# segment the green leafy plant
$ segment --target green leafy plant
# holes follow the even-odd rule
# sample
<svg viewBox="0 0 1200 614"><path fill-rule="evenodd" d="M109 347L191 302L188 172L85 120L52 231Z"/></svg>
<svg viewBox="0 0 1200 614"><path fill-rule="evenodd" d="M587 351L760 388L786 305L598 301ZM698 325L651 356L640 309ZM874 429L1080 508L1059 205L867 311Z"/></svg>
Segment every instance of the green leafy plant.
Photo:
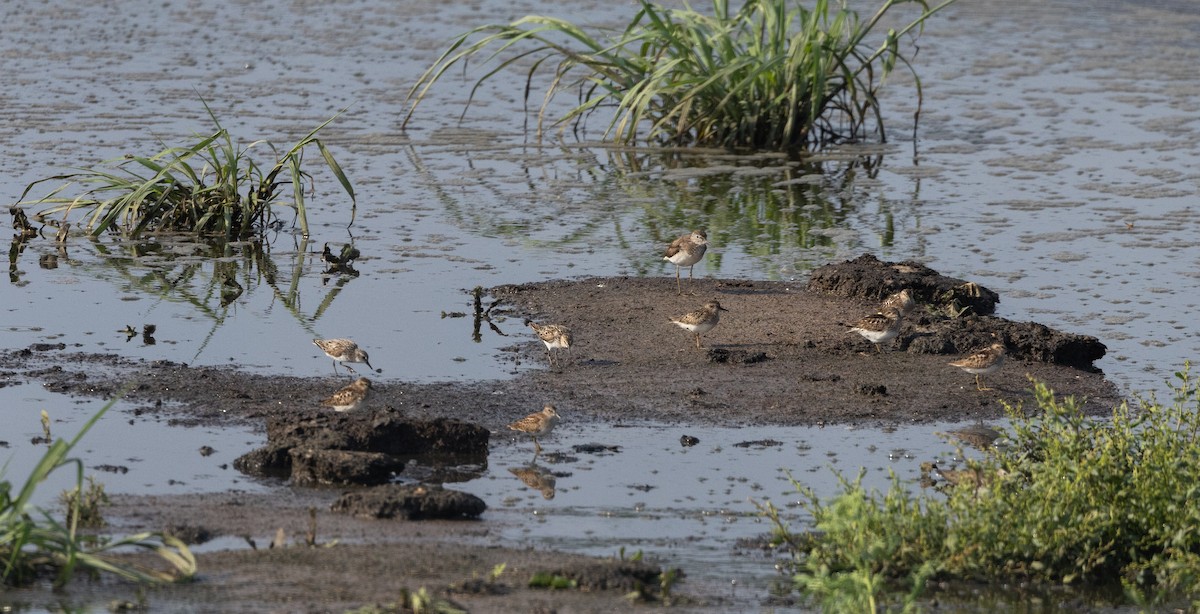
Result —
<svg viewBox="0 0 1200 614"><path fill-rule="evenodd" d="M497 582L502 574L503 574L507 567L507 563L499 563L493 567L488 576L487 581L493 583Z"/></svg>
<svg viewBox="0 0 1200 614"><path fill-rule="evenodd" d="M593 34L570 22L549 16L527 16L511 23L482 25L458 37L409 91L406 124L429 90L450 68L482 55L485 62L498 61L473 84L467 107L482 83L521 61L529 65L524 96L528 103L535 73L545 64L555 66L538 114L538 136L542 134L552 99L565 91L575 91L580 103L553 122L564 129L571 124L577 130L589 115L602 107L614 110L604 136L629 145L640 140L673 144L768 149L787 149L861 138L872 131L886 141L878 97L882 82L899 63L910 70L917 86L918 118L922 88L908 57L900 49L900 38L923 27L925 19L956 0L948 0L931 8L926 0L887 0L865 21L843 1L815 0L812 10L784 0L749 0L733 12L727 0L713 0L711 16L686 7L671 9L639 0L639 9L623 31ZM901 30L889 29L876 46L865 42L893 7L904 4L918 5L923 12Z"/></svg>
<svg viewBox="0 0 1200 614"><path fill-rule="evenodd" d="M81 506L75 505L62 523L46 512L30 508L30 501L38 486L56 469L74 464L76 472L76 492L82 492L84 480L82 461L67 456L84 435L115 402L115 398L88 420L72 440L59 439L50 444L44 455L20 490L14 495L10 481L0 479L0 581L6 585L18 585L30 581L49 569L56 573L55 585L60 586L67 584L77 570L110 573L137 582L157 582L191 578L196 570L195 559L184 543L168 535L148 532L116 539L83 538L78 531L81 525ZM115 551L132 549L152 550L171 566L171 572L140 566L118 558ZM41 520L34 520L33 514L41 514Z"/></svg>
<svg viewBox="0 0 1200 614"><path fill-rule="evenodd" d="M35 215L35 220L65 225L73 210L87 210L82 226L93 236L111 230L135 237L149 231L177 231L222 235L230 239L247 238L267 228L277 217L273 207L282 186L291 183L293 199L287 206L293 208L303 235L309 236L305 206L305 186L313 179L302 167L305 151L315 147L353 202L355 195L349 180L317 134L338 116L330 117L280 156L273 144L259 139L241 148L205 102L204 106L217 130L191 146L167 148L149 157L131 155L108 163L112 169L97 167L34 181L24 191L17 205L50 205ZM25 200L36 185L51 181L67 182L37 200ZM267 147L275 158L271 166L261 166L250 157L251 149ZM75 185L84 189L78 196L61 196Z"/></svg>
<svg viewBox="0 0 1200 614"><path fill-rule="evenodd" d="M533 574L530 579L528 585L531 588L569 589L577 587L577 581L562 575L541 571Z"/></svg>
<svg viewBox="0 0 1200 614"><path fill-rule="evenodd" d="M786 531L770 503L761 507L777 528L777 540L793 548L796 586L826 606L851 603L871 610L876 600L909 590L903 602L910 606L929 579L977 581L1024 581L1043 586L1084 584L1100 588L1123 587L1129 599L1142 604L1200 596L1200 462L1200 387L1187 368L1180 372L1173 405L1141 400L1136 408L1123 403L1106 419L1088 417L1074 398L1058 399L1044 384L1033 383L1036 410L1028 417L1021 407L1007 407L1012 445L988 450L987 456L969 464L977 480L963 480L942 494L926 492L916 494L894 477L887 493L867 492L858 480L843 480L843 492L826 503L797 484L805 499L801 503L813 518L813 531L799 535Z"/></svg>

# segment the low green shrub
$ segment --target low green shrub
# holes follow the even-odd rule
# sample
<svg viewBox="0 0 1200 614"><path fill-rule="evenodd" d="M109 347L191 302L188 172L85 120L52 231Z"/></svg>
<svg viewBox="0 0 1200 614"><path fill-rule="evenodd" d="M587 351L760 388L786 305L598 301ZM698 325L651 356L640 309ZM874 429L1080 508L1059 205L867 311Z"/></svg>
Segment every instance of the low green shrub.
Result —
<svg viewBox="0 0 1200 614"><path fill-rule="evenodd" d="M1106 419L1088 417L1073 398L1059 399L1043 384L1034 382L1035 410L1027 414L1022 407L1006 407L1011 426L1006 434L1012 445L993 449L984 458L969 462L979 481L963 480L944 494L914 491L894 477L888 492L866 491L859 480L843 480L843 492L826 503L797 483L803 506L813 517L813 531L801 534L788 533L769 504L763 507L779 529L779 540L794 548L795 581L800 589L823 603L893 597L900 588L911 591L904 601L910 605L929 579L993 582L1023 581L1039 585L1122 586L1133 603L1153 603L1200 595L1200 388L1186 368L1179 373L1174 402L1168 406L1141 399L1136 408L1123 403Z"/></svg>

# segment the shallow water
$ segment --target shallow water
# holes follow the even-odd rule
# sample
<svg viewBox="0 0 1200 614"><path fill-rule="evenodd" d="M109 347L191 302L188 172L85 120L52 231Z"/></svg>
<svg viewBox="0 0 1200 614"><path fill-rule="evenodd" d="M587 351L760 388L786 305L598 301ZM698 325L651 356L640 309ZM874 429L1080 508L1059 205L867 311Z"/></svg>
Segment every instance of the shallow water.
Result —
<svg viewBox="0 0 1200 614"><path fill-rule="evenodd" d="M348 202L328 173L317 172L317 196L311 200L314 235L306 245L290 234L270 236L269 259L281 276L273 287L233 252L222 266L171 241L155 258L122 259L131 246L93 245L75 238L51 270L52 241L31 242L17 260L5 297L5 348L46 340L203 364L234 362L267 372L312 373L321 366L307 341L314 336L370 337L374 361L388 377L423 380L506 377L512 367L494 359L496 349L513 341L486 335L476 343L460 321L442 319L442 312L464 310L470 287L581 275L666 275L673 269L658 257L661 245L683 229L705 225L714 243L700 275L781 279L801 278L815 265L869 251L886 260L920 259L943 273L975 280L1002 293L1001 315L1099 336L1111 350L1098 366L1128 392L1154 391L1198 349L1190 318L1197 275L1195 137L1195 87L1186 58L1198 52L1183 28L1190 18L1156 3L1105 5L1104 10L1070 11L1070 4L993 7L963 4L932 23L918 59L926 93L918 144L908 141L912 94L902 74L887 89L892 145L871 148L865 162L853 148L802 164L777 156L732 156L705 152L670 155L565 145L534 146L521 135L520 102L502 88L485 88L461 126L455 122L463 99L453 80L434 89L408 134L398 132L402 92L447 38L478 22L551 9L591 22L618 19L620 7L505 5L455 11L349 4L326 16L254 5L272 16L244 32L238 4L201 11L233 29L219 38L179 17L195 7L169 2L145 13L146 26L130 37L115 6L65 7L53 3L13 9L1 52L22 68L5 91L0 188L14 200L31 180L129 152L151 153L213 128L197 98L203 94L223 123L244 142L263 137L282 145L349 105L324 136L359 190L358 221L347 232ZM357 278L321 279L316 252L351 241L363 252ZM159 326L157 347L127 343L115 330L148 323ZM975 36L1005 31L1019 53L974 48ZM232 274L247 290L224 308L213 285ZM37 33L50 28L95 46L63 50ZM176 69L165 76L147 70L151 57ZM1049 35L1067 26L1078 34L1079 45ZM1156 73L1137 69L1155 57ZM358 37L340 36L352 23Z"/></svg>
<svg viewBox="0 0 1200 614"><path fill-rule="evenodd" d="M117 402L94 425L69 456L83 461L86 476L92 476L109 494L145 492L164 494L223 491L233 488L260 493L279 484L242 475L231 466L234 459L265 442L265 436L246 427L176 427L158 417L139 415L128 402ZM47 448L47 444L33 440L44 436L40 413L44 409L50 417L51 439L70 441L106 403L92 399L76 399L47 391L37 382L0 388L0 406L4 407L5 426L0 441L0 465L3 479L12 482L15 490L21 488ZM68 465L55 472L37 488L30 504L48 510L57 510L59 493L75 487L75 467Z"/></svg>
<svg viewBox="0 0 1200 614"><path fill-rule="evenodd" d="M218 253L163 238L138 246L73 237L61 255L50 240L31 241L15 259L0 298L0 347L14 349L49 340L78 349L200 364L234 364L267 373L324 374L331 366L309 342L312 337L347 336L363 340L385 379L426 381L509 377L522 368L500 358L502 348L534 339L473 332L470 319L443 317L443 312L468 311L472 287L589 275L671 275L658 252L678 232L704 225L714 245L696 275L801 280L814 266L870 251L885 260L913 259L1001 292L998 315L1097 336L1110 350L1097 365L1125 391L1164 394L1170 374L1200 351L1194 320L1200 271L1197 153L1197 10L1171 2L961 3L929 23L917 62L925 97L917 143L911 141L912 88L906 76L894 75L885 98L892 144L832 151L802 163L775 155L735 156L712 152L627 151L576 143L535 145L523 135L520 92L509 83L483 89L462 125L456 122L465 94L449 81L434 89L408 134L399 132L403 93L452 36L479 23L547 12L593 23L619 23L625 4L509 2L460 5L359 1L328 7L300 2L240 2L214 7L169 0L140 8L136 22L116 3L81 6L63 1L6 4L0 53L9 67L0 96L0 191L14 201L32 180L131 152L149 154L212 130L199 95L244 144L261 137L285 146L346 106L350 107L323 135L358 190L358 220L347 230L348 202L328 173L317 172L309 243L288 232L273 235L254 264L243 245ZM795 462L810 468L820 453L797 454L798 434L778 449L727 451L739 434L685 428L722 453L663 448L652 453L663 466L639 491L614 468L637 459L634 443L667 427L623 429L624 453L571 463L552 503L500 470L471 487L502 497L497 516L548 512L534 535L567 547L609 555L625 530L650 534L695 524L653 514L699 515L708 542L654 546L671 557L726 556L721 540L752 524L744 498L782 487L779 471ZM87 438L88 465L125 464L129 474L99 474L110 492L171 492L247 485L219 464L252 447L252 433L174 428L115 412ZM0 389L11 476L39 449L27 441L41 432L37 412L44 407L65 431L95 405L50 395L33 383ZM842 469L894 467L902 474L941 449L920 429L866 435L870 441L901 437L914 458L892 461L827 431ZM320 246L351 242L362 251L357 277L321 277ZM678 499L719 488L738 500L680 505ZM154 345L117 331L155 323ZM520 463L520 446L496 446L496 463ZM693 463L709 483L667 482L665 475L687 475ZM174 461L167 476L150 442L174 442L162 453ZM220 290L231 277L244 291L224 306ZM595 440L571 426L554 445ZM584 520L595 534L572 542L569 528ZM206 443L219 451L211 458L193 452ZM635 511L639 500L666 512Z"/></svg>
<svg viewBox="0 0 1200 614"><path fill-rule="evenodd" d="M826 496L839 492L838 473L852 480L862 467L864 486L886 490L892 472L910 484L918 479L918 459L941 458L943 467L954 462L954 448L935 433L954 428L949 423L884 429L847 427L722 427L629 423L599 430L592 424L567 423L542 440L544 452L536 459L531 441L502 432L493 437L486 468L465 468L464 474L477 476L446 486L479 495L489 506L483 517L488 539L501 546L525 543L605 557L642 554L661 564L684 568L690 592L756 601L784 579L774 572L777 560L756 546L772 529L755 504L773 503L791 528L802 527L808 518L796 504L802 498L789 479ZM135 415L135 407L119 402L98 421L74 454L109 494L150 492L164 494L238 490L257 493L285 485L283 480L248 478L231 467L232 459L264 444L263 436L244 428L179 427ZM36 408L50 407L52 436L70 439L103 403L64 398L30 384L0 389L0 405L35 407L19 419L0 457L9 459L6 476L21 485L45 447L29 441L43 434ZM73 485L74 471L66 467L37 489L32 504L49 510L59 509L58 495ZM228 537L196 547L196 551L248 547L242 538ZM417 465L406 470L402 480L411 480L424 469ZM685 434L699 440L690 447L679 442ZM206 456L199 447L214 448Z"/></svg>
<svg viewBox="0 0 1200 614"><path fill-rule="evenodd" d="M954 448L934 433L949 425L925 425L887 430L846 427L695 427L682 425L632 424L598 433L592 425L563 425L543 442L543 456L533 460L533 446L527 439L493 438L487 474L481 479L454 485L490 502L486 519L498 521L504 529L497 533L501 541L532 540L552 547L600 556L632 555L639 551L667 566L682 566L690 579L689 590L718 591L723 588L765 595L777 578L771 573L775 560L755 548L759 540L773 531L756 504L773 503L791 528L801 527L809 519L796 504L802 499L789 479L822 494L840 493L837 472L852 480L862 466L865 487L886 490L892 470L902 479L914 483L919 476L914 454L937 449L951 454ZM531 484L512 472L533 469L537 475ZM686 434L700 441L689 448L679 441ZM738 539L750 542L738 549Z"/></svg>

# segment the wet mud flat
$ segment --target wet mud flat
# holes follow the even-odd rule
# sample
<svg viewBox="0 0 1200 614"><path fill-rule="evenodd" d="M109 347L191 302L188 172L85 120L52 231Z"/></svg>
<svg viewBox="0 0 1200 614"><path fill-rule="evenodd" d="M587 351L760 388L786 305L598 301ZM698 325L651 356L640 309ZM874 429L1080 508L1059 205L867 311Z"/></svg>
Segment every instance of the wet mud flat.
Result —
<svg viewBox="0 0 1200 614"><path fill-rule="evenodd" d="M107 398L129 383L139 411L189 424L232 424L277 425L303 424L447 421L477 425L502 438L505 425L551 401L567 421L603 429L615 424L647 421L721 425L895 424L1002 417L1005 405L1030 401L1029 377L1045 382L1059 393L1087 399L1085 409L1103 415L1121 401L1115 388L1089 365L1104 352L1098 340L988 315L999 297L969 282L946 278L912 263L881 263L866 257L815 271L808 284L708 279L686 280L682 297L671 278L594 278L503 286L491 289L487 324L515 338L504 354L512 361L543 363L546 349L523 324L525 318L570 326L576 342L555 366L505 381L425 384L382 379L370 405L354 417L331 420L316 405L342 382L329 376L302 378L246 374L234 368L196 367L170 362L145 363L107 354L79 354L60 344L6 352L0 366L6 378L41 381L54 390ZM332 510L348 486L287 488L267 495L229 493L217 496L119 497L111 511L115 528L131 531L165 529L233 538L232 550L201 553L199 583L154 590L150 598L201 609L218 602L243 611L333 611L396 599L399 589L426 587L476 611L610 611L626 604L624 595L656 578L657 567L537 550L493 540L486 510L478 520L384 520ZM898 338L878 351L847 326L878 308L879 299L902 287L917 288L918 303ZM997 339L1007 344L1008 363L986 379L994 391L978 391L973 376L946 364ZM728 310L697 349L691 335L668 321L714 299ZM674 594L693 609L730 607L703 587L688 587L686 566ZM573 578L583 590L530 589L526 580L541 571ZM499 562L509 570L491 587L479 583ZM312 457L295 451L310 443L290 443L280 449L291 458ZM454 482L453 476L426 474L426 482ZM339 457L350 444L329 444ZM268 548L281 534L288 547ZM352 454L381 454L375 450L350 450ZM469 580L473 589L454 589Z"/></svg>
<svg viewBox="0 0 1200 614"><path fill-rule="evenodd" d="M1087 400L1086 409L1104 414L1121 401L1118 391L1091 364L1105 353L1097 339L988 315L999 299L993 292L969 282L947 278L917 264L881 263L870 256L816 270L808 284L698 279L685 283L683 296L677 295L673 279L633 278L599 278L503 286L492 291L514 314L568 326L576 337L569 363L513 381L515 394L557 403L561 412L608 421L646 419L701 423L802 425L848 423L875 425L997 418L1004 415L1004 404L1018 405L1030 399L1030 378L1045 382L1059 394ZM876 311L883 298L903 288L919 288L917 308L906 317L900 336L876 350L869 341L847 330L857 320ZM977 391L973 376L947 364L998 340L1007 346L1006 364L986 381L993 391ZM716 328L702 336L703 349L696 349L692 335L669 321L716 299L725 310ZM537 359L545 353L542 344L521 343L510 350Z"/></svg>

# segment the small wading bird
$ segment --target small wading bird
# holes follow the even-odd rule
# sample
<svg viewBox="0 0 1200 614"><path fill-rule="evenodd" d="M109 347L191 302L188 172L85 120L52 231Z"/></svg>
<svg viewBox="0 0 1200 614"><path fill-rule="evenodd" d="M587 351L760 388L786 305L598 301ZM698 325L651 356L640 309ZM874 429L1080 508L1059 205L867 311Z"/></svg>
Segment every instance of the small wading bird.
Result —
<svg viewBox="0 0 1200 614"><path fill-rule="evenodd" d="M662 258L676 265L677 287L678 294L682 295L680 276L680 269L685 266L689 268L689 280L693 277L694 265L702 259L707 249L707 237L704 229L697 229L686 235L680 236L669 245Z"/></svg>
<svg viewBox="0 0 1200 614"><path fill-rule="evenodd" d="M909 289L906 288L887 297L881 305L881 312L890 308L899 311L903 316L907 316L915 307L916 303Z"/></svg>
<svg viewBox="0 0 1200 614"><path fill-rule="evenodd" d="M369 363L368 354L357 346L355 342L348 339L313 339L313 343L321 349L333 362L335 374L338 373L336 369L339 362L350 371L354 371L347 363L365 363L370 369L375 370Z"/></svg>
<svg viewBox="0 0 1200 614"><path fill-rule="evenodd" d="M975 352L960 360L948 363L951 366L957 367L969 373L974 374L976 378L977 390L982 391L989 391L994 389L983 385L981 376L991 374L999 370L1005 361L1005 346L998 341L987 348Z"/></svg>
<svg viewBox="0 0 1200 614"><path fill-rule="evenodd" d="M342 412L354 410L366 403L372 391L372 383L366 377L359 377L355 381L339 390L329 397L321 401L322 406L332 407L335 411Z"/></svg>
<svg viewBox="0 0 1200 614"><path fill-rule="evenodd" d="M719 311L729 311L723 307L715 300L707 303L699 309L679 317L670 319L670 322L695 334L696 347L702 349L701 340L701 335L710 331L719 324Z"/></svg>
<svg viewBox="0 0 1200 614"><path fill-rule="evenodd" d="M573 340L571 331L565 326L554 324L539 325L529 320L525 320L525 324L534 331L546 347L547 358L551 365L554 365L554 356L551 350L558 349L566 349L570 359L570 347Z"/></svg>
<svg viewBox="0 0 1200 614"><path fill-rule="evenodd" d="M864 317L851 327L847 332L856 332L874 344L877 352L881 352L880 345L897 337L900 331L902 322L901 312L894 308L886 308L881 312Z"/></svg>
<svg viewBox="0 0 1200 614"><path fill-rule="evenodd" d="M538 441L538 437L548 435L560 421L560 417L553 405L547 403L542 411L533 413L508 425L508 429L528 434L532 437L535 447L535 456L540 453L542 449Z"/></svg>

